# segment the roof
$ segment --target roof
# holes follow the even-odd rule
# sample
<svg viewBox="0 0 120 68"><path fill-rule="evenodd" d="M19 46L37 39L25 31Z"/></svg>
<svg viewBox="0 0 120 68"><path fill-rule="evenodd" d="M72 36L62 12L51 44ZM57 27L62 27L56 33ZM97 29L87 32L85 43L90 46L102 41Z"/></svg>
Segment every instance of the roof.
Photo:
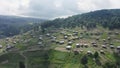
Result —
<svg viewBox="0 0 120 68"><path fill-rule="evenodd" d="M76 46L79 46L81 44L77 43Z"/></svg>
<svg viewBox="0 0 120 68"><path fill-rule="evenodd" d="M71 46L66 46L66 48L71 48Z"/></svg>
<svg viewBox="0 0 120 68"><path fill-rule="evenodd" d="M4 46L0 45L0 49L1 48Z"/></svg>
<svg viewBox="0 0 120 68"><path fill-rule="evenodd" d="M120 46L117 46L117 48L120 48Z"/></svg>
<svg viewBox="0 0 120 68"><path fill-rule="evenodd" d="M43 42L38 42L39 45L43 44L41 43Z"/></svg>
<svg viewBox="0 0 120 68"><path fill-rule="evenodd" d="M102 45L102 47L106 47L106 45Z"/></svg>
<svg viewBox="0 0 120 68"><path fill-rule="evenodd" d="M64 41L59 41L59 43L64 43Z"/></svg>

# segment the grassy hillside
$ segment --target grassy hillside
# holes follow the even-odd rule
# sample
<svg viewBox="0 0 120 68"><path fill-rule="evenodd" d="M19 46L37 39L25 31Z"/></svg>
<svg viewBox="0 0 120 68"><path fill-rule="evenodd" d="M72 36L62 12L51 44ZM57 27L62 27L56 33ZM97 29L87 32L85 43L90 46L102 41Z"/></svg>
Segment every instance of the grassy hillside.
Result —
<svg viewBox="0 0 120 68"><path fill-rule="evenodd" d="M120 33L118 25L119 26L120 25L119 20L120 15L119 17L120 10L119 9L116 9L112 10L104 10L96 11L84 14L78 15L73 16L65 19L56 19L52 21L48 21L43 23L40 25L37 24L33 26L33 29L25 33L21 33L21 34L6 38L2 39L0 39L0 68L19 68L20 64L21 64L27 68L120 68L120 42Z"/></svg>
<svg viewBox="0 0 120 68"><path fill-rule="evenodd" d="M77 27L73 29L59 29L49 30L43 34L41 31L31 31L26 33L22 35L15 36L10 38L9 39L5 44L5 40L7 39L1 40L0 44L5 46L1 49L0 63L0 67L2 68L6 68L10 67L13 68L18 68L19 66L19 62L22 61L23 61L26 67L27 68L83 68L87 66L89 68L107 68L111 67L112 68L116 68L116 63L118 67L120 65L118 64L120 59L119 58L118 54L114 53L116 52L117 45L118 47L120 44L119 42L120 38L120 34L119 30L113 30L113 31L102 28L100 28L88 31L85 28L84 30L78 27ZM88 60L86 65L83 65L81 61L81 59L86 55ZM72 41L73 42L71 50L67 50L66 47L67 45L68 47L68 40ZM7 44L13 45L16 46L8 51L5 50ZM88 44L88 47L82 46L80 48L76 48L76 43L83 44ZM97 53L98 51L99 57L95 59L94 55L96 51ZM96 42L97 46L97 47L92 46L92 42ZM56 41L52 42L52 38L55 37L56 37ZM75 30L76 31L78 31L78 35L74 35ZM114 45L114 49L112 49L111 50L110 45ZM59 41L64 41L63 45L59 43ZM102 47L102 45L106 45L108 47L104 48ZM65 37L66 35L69 37L66 39L64 39L64 35ZM91 55L87 54L89 50L90 52L91 50ZM74 50L77 50L77 54L75 54ZM79 39L74 39L75 37L79 37ZM12 56L17 59L18 60L14 60ZM111 39L112 40L107 40L108 39L109 36ZM42 44L38 44L38 42L42 42ZM101 53L101 50L105 51L103 52L105 53ZM103 39L105 39L106 40L104 43ZM99 40L95 40L98 38L99 36ZM13 41L16 41L16 43L13 43ZM69 36L67 35L70 34L72 35L70 36ZM115 33L118 32L118 34ZM50 35L47 34L49 33ZM101 34L96 34L99 33ZM41 37L42 39L39 38ZM3 58L4 56L4 60ZM14 56L15 55L17 56Z"/></svg>

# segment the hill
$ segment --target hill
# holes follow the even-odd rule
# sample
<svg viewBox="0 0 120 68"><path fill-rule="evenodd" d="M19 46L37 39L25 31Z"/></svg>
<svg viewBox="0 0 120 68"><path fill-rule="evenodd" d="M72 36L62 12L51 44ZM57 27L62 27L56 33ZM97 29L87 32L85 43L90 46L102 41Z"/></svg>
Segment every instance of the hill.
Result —
<svg viewBox="0 0 120 68"><path fill-rule="evenodd" d="M65 27L69 28L73 28L77 26L82 27L80 28L84 28L84 27L88 29L90 29L95 28L99 25L105 28L114 29L120 29L119 25L120 27L120 9L110 9L108 10L100 10L91 12L78 15L75 15L64 19L63 17L63 19L61 18L56 19L52 21L48 21L48 22L42 24L42 27L45 28L51 27L60 28L60 27L67 28Z"/></svg>
<svg viewBox="0 0 120 68"><path fill-rule="evenodd" d="M19 68L20 66L21 65L26 67L24 68L120 68L120 32L119 28L116 27L112 28L106 24L107 25L106 27L100 22L99 21L103 21L103 19L106 19L105 21L109 21L108 19L110 18L110 19L114 17L116 18L117 15L114 16L112 17L113 14L114 15L112 12L116 12L116 10L99 10L100 11L96 11L79 15L76 15L68 18L62 19L56 19L52 21L48 21L43 23L40 25L34 25L34 28L28 32L13 36L8 38L0 39L0 68ZM102 15L107 14L104 12L109 12L111 15L107 15L111 17L108 17L103 18L104 16ZM100 14L102 16L97 17L98 15L96 14ZM101 13L101 11L102 11L105 13ZM38 28L41 26L43 28ZM100 20L99 19L99 17L101 17ZM115 25L114 25L112 26L117 26Z"/></svg>
<svg viewBox="0 0 120 68"><path fill-rule="evenodd" d="M21 30L26 30L22 32L30 31L29 30L31 29L32 25L32 24L39 23L46 21L47 20L35 18L24 17L10 16L6 16L0 15L0 38L11 36L19 34Z"/></svg>
<svg viewBox="0 0 120 68"><path fill-rule="evenodd" d="M86 68L84 67L91 68L115 68L120 67L120 53L115 51L120 51L120 50L116 48L120 45L120 31L118 30L108 30L103 28L91 30L87 30L76 27L77 28L67 29L54 29L47 31L44 33L43 33L40 31L36 31L32 30L28 32L21 35L17 35L13 37L0 40L0 44L4 46L0 49L0 68L19 68L19 65L21 61L26 67L27 68ZM88 57L85 59L86 61L84 65L84 59L82 62L82 58L83 60L85 56ZM71 48L67 48L68 45ZM97 56L96 58L96 54L97 52Z"/></svg>

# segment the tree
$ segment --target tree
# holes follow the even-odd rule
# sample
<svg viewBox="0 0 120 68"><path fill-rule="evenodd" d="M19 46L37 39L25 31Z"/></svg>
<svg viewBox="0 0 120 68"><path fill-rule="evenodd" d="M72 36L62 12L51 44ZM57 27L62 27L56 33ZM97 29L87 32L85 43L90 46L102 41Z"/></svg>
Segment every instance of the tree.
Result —
<svg viewBox="0 0 120 68"><path fill-rule="evenodd" d="M116 63L110 62L106 62L103 66L103 68L116 68L118 67L114 64Z"/></svg>
<svg viewBox="0 0 120 68"><path fill-rule="evenodd" d="M81 62L84 66L85 65L88 63L88 59L86 55L81 58Z"/></svg>
<svg viewBox="0 0 120 68"><path fill-rule="evenodd" d="M24 62L20 61L19 64L19 68L25 68Z"/></svg>
<svg viewBox="0 0 120 68"><path fill-rule="evenodd" d="M94 54L94 58L97 59L99 57L99 53L96 51Z"/></svg>

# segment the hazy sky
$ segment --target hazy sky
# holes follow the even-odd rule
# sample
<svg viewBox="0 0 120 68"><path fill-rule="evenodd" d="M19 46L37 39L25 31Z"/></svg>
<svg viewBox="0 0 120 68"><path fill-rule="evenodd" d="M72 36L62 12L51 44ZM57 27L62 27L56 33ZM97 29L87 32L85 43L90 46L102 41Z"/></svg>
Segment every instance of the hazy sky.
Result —
<svg viewBox="0 0 120 68"><path fill-rule="evenodd" d="M116 9L120 8L120 0L0 0L0 15L11 15L26 16L36 17L45 18L49 19L59 17L64 17L76 14L78 14L91 11L103 9L114 9L118 8Z"/></svg>

